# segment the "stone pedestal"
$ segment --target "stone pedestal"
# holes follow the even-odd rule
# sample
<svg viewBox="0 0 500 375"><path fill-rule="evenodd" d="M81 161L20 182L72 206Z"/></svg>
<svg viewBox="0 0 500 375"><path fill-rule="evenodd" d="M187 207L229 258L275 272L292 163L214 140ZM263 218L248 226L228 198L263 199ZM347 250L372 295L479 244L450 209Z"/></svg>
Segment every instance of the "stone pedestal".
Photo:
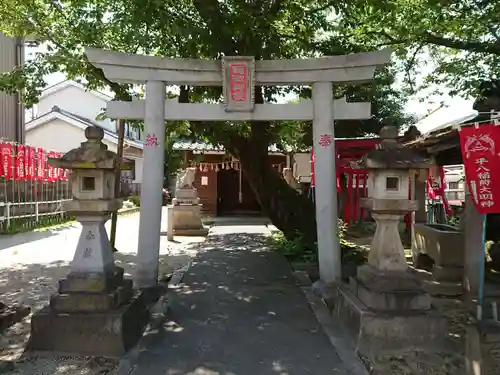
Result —
<svg viewBox="0 0 500 375"><path fill-rule="evenodd" d="M382 272L370 265L366 265L358 268L357 277L351 278L350 287L352 291L368 309L373 311L390 312L398 312L407 311L424 312L431 309L431 297L424 290L421 281L407 270L405 271L390 271Z"/></svg>
<svg viewBox="0 0 500 375"><path fill-rule="evenodd" d="M76 217L83 227L72 264L70 272L67 277L59 282L58 293L50 298L50 305L33 315L31 322L31 335L27 348L33 350L52 351L110 357L119 357L132 347L140 338L149 318L146 301L141 295L134 293L131 280L124 279L122 269L115 266L113 254L104 225L110 216L93 214ZM119 204L118 200L108 201L108 208ZM86 204L81 202L81 206Z"/></svg>
<svg viewBox="0 0 500 375"><path fill-rule="evenodd" d="M176 197L172 201L172 205L168 205L168 219L172 218L172 223L168 225L167 232L169 236L204 236L208 234L208 229L204 227L201 218L201 210L202 206L199 202L196 189L192 188L193 189L176 189Z"/></svg>
<svg viewBox="0 0 500 375"><path fill-rule="evenodd" d="M342 284L337 289L337 294L333 301L333 314L342 321L355 339L358 353L369 358L385 354L395 354L416 349L432 350L434 348L440 348L446 335L446 320L432 308L428 310L389 309L385 310L375 310L364 304L354 291L355 287ZM409 300L416 301L417 305L422 304L425 299L413 298L402 298L401 303L398 297L389 293L385 294L392 303L385 302L383 306L395 307L399 305L407 305ZM399 298L405 293L401 290Z"/></svg>
<svg viewBox="0 0 500 375"><path fill-rule="evenodd" d="M489 321L485 321L468 326L466 332L466 348L465 352L466 360L466 375L495 375L500 374L500 326L498 322Z"/></svg>
<svg viewBox="0 0 500 375"><path fill-rule="evenodd" d="M149 318L147 303L143 295L134 293L132 287L132 280L123 280L123 269L117 267L113 272L103 273L70 273L66 279L60 281L58 294L51 297L50 304L33 315L31 322L31 336L26 349L30 350L53 351L107 357L120 357L135 345L141 336Z"/></svg>
<svg viewBox="0 0 500 375"><path fill-rule="evenodd" d="M445 337L445 319L432 308L431 298L425 291L422 283L408 268L398 230L398 224L403 214L393 207L409 208L415 205L414 201L402 202L398 200L384 204L383 200L374 200L366 205L377 210L372 215L378 224L368 258L368 264L358 268L356 277L350 278L350 285L340 285L334 307L334 313L344 321L357 339L357 347L360 354L371 357L384 353L391 353L418 348L428 348L435 345L439 347Z"/></svg>

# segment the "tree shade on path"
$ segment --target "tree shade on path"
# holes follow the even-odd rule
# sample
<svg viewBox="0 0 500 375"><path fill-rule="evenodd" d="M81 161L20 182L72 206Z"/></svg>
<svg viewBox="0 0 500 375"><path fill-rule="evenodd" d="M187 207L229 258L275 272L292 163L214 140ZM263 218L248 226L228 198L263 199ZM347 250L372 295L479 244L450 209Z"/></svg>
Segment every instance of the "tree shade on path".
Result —
<svg viewBox="0 0 500 375"><path fill-rule="evenodd" d="M202 374L273 375L284 373L296 375L315 374L347 374L341 360L322 329L295 279L290 266L283 256L266 248L265 226L236 227L229 228L232 233L210 235L202 248L206 249L197 256L171 300L171 309L165 322L140 354L134 375L185 374ZM236 233L250 229L257 233Z"/></svg>

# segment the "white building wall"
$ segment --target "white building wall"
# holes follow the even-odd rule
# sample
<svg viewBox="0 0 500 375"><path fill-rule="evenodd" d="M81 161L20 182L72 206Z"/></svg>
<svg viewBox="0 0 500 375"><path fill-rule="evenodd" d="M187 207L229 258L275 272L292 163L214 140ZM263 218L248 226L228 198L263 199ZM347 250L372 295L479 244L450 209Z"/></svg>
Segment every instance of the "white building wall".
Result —
<svg viewBox="0 0 500 375"><path fill-rule="evenodd" d="M85 141L84 130L76 127L60 119L55 119L47 123L26 132L26 144L36 147L41 147L49 151L66 152L74 148L79 147L81 143ZM102 142L107 145L109 150L115 152L117 151L117 146L113 143L105 140Z"/></svg>
<svg viewBox="0 0 500 375"><path fill-rule="evenodd" d="M69 85L60 90L43 96L43 94L37 106L37 118L51 111L54 106L57 106L62 109L86 118L98 124L109 131L116 132L116 122L108 119L98 121L96 118L106 107L107 101L81 88Z"/></svg>

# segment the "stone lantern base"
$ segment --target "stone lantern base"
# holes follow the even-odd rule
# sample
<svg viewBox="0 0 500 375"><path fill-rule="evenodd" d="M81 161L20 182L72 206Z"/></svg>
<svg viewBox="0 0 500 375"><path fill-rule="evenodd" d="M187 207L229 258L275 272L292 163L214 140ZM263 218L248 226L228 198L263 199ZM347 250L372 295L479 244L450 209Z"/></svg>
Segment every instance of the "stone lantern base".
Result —
<svg viewBox="0 0 500 375"><path fill-rule="evenodd" d="M172 205L168 206L168 217L169 219L167 231L170 237L177 236L205 236L208 234L209 230L203 226L201 215L201 210L202 206L199 202L196 189L176 189L176 197L172 201Z"/></svg>
<svg viewBox="0 0 500 375"><path fill-rule="evenodd" d="M60 281L59 286L59 293L52 297L49 305L33 315L31 322L31 336L26 349L33 350L52 351L109 357L120 357L136 344L141 336L149 318L146 298L141 294L134 294L131 280L123 279L123 269L117 267L115 272L106 274L70 273L67 278Z"/></svg>
<svg viewBox="0 0 500 375"><path fill-rule="evenodd" d="M52 351L106 357L120 357L133 347L142 336L143 331L149 319L148 300L144 295L133 290L132 280L124 279L124 269L115 266L114 258L104 223L110 218L108 213L95 213L97 203L102 211L107 212L120 206L121 200L95 201L75 201L69 202L69 207L76 211L77 219L82 225L82 229L70 270L66 278L59 281L58 293L50 297L50 304L33 315L31 322L31 336L27 346L28 350Z"/></svg>
<svg viewBox="0 0 500 375"><path fill-rule="evenodd" d="M350 279L350 289L360 300L364 304L369 308L375 311L402 311L406 310L423 311L427 311L431 309L431 297L425 292L421 281L408 271L382 272L369 265L358 267L357 277Z"/></svg>
<svg viewBox="0 0 500 375"><path fill-rule="evenodd" d="M349 285L342 285L337 288L337 293L334 300L334 313L345 325L355 339L358 353L369 358L388 353L398 353L414 349L425 349L440 348L446 335L446 319L433 308L426 310L394 309L384 310L375 310L366 305L356 293L356 283ZM381 293L375 298L386 298L390 301L397 303L399 297L389 292ZM408 302L403 298L403 304Z"/></svg>
<svg viewBox="0 0 500 375"><path fill-rule="evenodd" d="M428 349L432 347L440 347L446 337L446 320L432 307L430 295L424 290L423 283L408 267L398 230L398 223L403 214L399 209L407 210L415 208L415 201L393 200L365 200L365 205L371 210L377 226L368 258L368 264L358 267L356 277L351 278L349 285L340 285L334 305L334 313L343 320L357 339L357 348L360 354L371 357L384 353L394 353L414 349Z"/></svg>

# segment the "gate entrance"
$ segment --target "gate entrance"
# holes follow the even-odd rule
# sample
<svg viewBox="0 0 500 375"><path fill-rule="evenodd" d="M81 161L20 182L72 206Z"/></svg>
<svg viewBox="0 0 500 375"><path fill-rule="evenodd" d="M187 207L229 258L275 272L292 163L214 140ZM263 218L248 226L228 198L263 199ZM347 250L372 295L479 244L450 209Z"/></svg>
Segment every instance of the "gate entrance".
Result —
<svg viewBox="0 0 500 375"><path fill-rule="evenodd" d="M157 282L158 264L161 224L161 192L163 180L165 129L165 120L212 121L252 121L313 120L313 145L316 156L316 183L315 194L320 276L325 283L333 283L340 278L341 271L340 250L337 234L337 200L334 134L334 120L349 119L367 119L371 117L371 103L347 103L345 98L333 101L332 95L333 89L332 84L364 83L372 80L376 68L389 62L391 50L312 59L257 61L252 57L223 57L221 61L209 60L175 59L131 54L88 48L85 52L89 61L103 72L109 81L133 84L146 84L146 99L129 102L110 101L107 107L107 117L115 119L143 119L145 124L144 170L142 179L137 272L135 276L136 285L141 288L154 286ZM312 85L312 100L303 100L296 104L254 104L254 86ZM166 85L206 86L223 86L224 104L180 103L175 100L165 100Z"/></svg>
<svg viewBox="0 0 500 375"><path fill-rule="evenodd" d="M243 172L241 178L241 185L240 182L240 172L237 170L232 168L230 169L222 169L217 172L217 215L220 216L234 215L232 216L243 215L261 215L261 207ZM235 186L239 186L239 189L234 189Z"/></svg>

